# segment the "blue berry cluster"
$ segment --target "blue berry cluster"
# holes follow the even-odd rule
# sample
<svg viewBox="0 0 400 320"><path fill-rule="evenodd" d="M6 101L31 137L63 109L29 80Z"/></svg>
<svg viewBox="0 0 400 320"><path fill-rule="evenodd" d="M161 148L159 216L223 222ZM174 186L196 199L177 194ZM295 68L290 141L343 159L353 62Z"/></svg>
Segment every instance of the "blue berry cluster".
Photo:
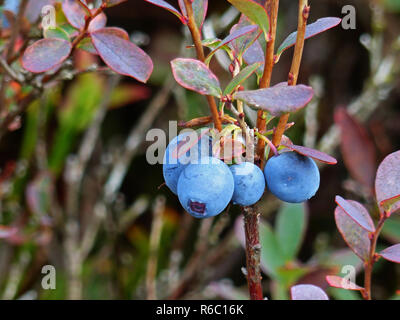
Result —
<svg viewBox="0 0 400 320"><path fill-rule="evenodd" d="M222 161L212 156L212 142L209 136L205 135L200 139L195 139L193 143L188 142L192 133L183 133L174 138L167 147L164 157L163 173L166 184L173 193L177 194L181 204L188 213L197 218L205 218L215 216L222 212L230 202L243 206L250 206L258 202L263 194L267 183L269 189L275 196L284 201L294 203L306 201L314 195L318 189L320 180L318 168L312 159L294 152L287 152L274 156L267 162L264 171L252 163L246 162L229 166Z"/></svg>

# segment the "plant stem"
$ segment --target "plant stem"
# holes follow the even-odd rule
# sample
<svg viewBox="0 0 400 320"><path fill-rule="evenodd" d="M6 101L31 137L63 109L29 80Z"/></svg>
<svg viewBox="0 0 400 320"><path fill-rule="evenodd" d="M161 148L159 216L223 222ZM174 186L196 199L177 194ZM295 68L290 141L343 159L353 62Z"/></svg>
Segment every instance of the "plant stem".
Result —
<svg viewBox="0 0 400 320"><path fill-rule="evenodd" d="M102 5L91 15L85 18L85 25L84 27L79 34L74 40L71 45L72 45L73 49L78 45L81 40L85 37L89 28L89 26L92 20L98 16L100 14L101 14L106 7L106 3L102 3Z"/></svg>
<svg viewBox="0 0 400 320"><path fill-rule="evenodd" d="M242 209L244 217L244 223L246 242L246 274L250 296L250 300L263 300L263 293L261 281L260 260L261 246L259 242L259 215L256 211L255 205L251 207L243 207Z"/></svg>
<svg viewBox="0 0 400 320"><path fill-rule="evenodd" d="M203 48L201 40L201 34L196 24L193 11L192 4L190 0L184 0L186 10L188 18L188 27L192 36L196 51L198 59L203 62L205 61L205 57ZM212 96L206 96L207 101L209 105L210 110L214 123L215 127L218 131L222 131L222 127L220 118L216 103Z"/></svg>
<svg viewBox="0 0 400 320"><path fill-rule="evenodd" d="M298 23L296 45L295 44L294 54L288 80L288 85L296 85L299 73L303 52L305 36L306 27L309 14L310 8L308 4L308 0L299 0ZM285 131L285 128L289 118L289 112L281 116L272 141L275 146L279 146L283 135Z"/></svg>
<svg viewBox="0 0 400 320"><path fill-rule="evenodd" d="M367 300L371 300L372 299L371 294L371 283L373 266L377 260L376 259L376 246L379 235L381 231L388 216L386 213L382 213L378 225L370 241L371 241L370 250L368 259L365 263L364 285L364 289L362 292L363 297Z"/></svg>
<svg viewBox="0 0 400 320"><path fill-rule="evenodd" d="M278 11L279 7L279 0L268 0L266 3L266 7L270 13L271 39L267 43L263 77L260 81L260 88L266 88L270 86L271 78L274 65L274 58L275 44L277 24ZM262 134L266 132L266 112L262 110L259 110L257 116L257 124L258 132ZM265 158L264 154L265 146L265 142L259 138L257 146L257 154L260 160L260 164L261 170L265 163Z"/></svg>

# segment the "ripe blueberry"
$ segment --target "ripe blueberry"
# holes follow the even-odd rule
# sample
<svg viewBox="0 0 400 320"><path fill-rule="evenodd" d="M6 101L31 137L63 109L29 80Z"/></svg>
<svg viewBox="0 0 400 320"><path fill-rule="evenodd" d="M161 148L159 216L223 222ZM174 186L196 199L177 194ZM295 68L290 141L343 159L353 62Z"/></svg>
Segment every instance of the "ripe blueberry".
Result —
<svg viewBox="0 0 400 320"><path fill-rule="evenodd" d="M188 213L197 218L203 218L215 216L222 212L226 207L232 198L234 187L234 182L232 174L227 165L219 159L210 157L202 157L199 164L191 164L185 167L180 176L178 182L178 197L183 207Z"/></svg>
<svg viewBox="0 0 400 320"><path fill-rule="evenodd" d="M265 189L265 181L263 173L261 169L252 163L248 162L244 162L239 164L231 166L230 169L232 173L234 180L234 193L232 199L234 203L244 206L249 206L254 204L259 201L263 194Z"/></svg>
<svg viewBox="0 0 400 320"><path fill-rule="evenodd" d="M193 131L194 132L185 132L179 135L172 140L167 147L164 155L163 164L163 175L166 184L174 194L177 194L177 186L179 177L183 169L190 163L198 163L200 158L202 157L211 155L212 151L211 142L211 138L204 134L201 139L196 144L196 145L189 150L178 157L179 150L182 148L187 148L188 144L195 142L198 137L197 133Z"/></svg>
<svg viewBox="0 0 400 320"><path fill-rule="evenodd" d="M294 203L304 202L314 196L319 187L320 181L320 177L318 168L314 161L310 158L299 154L295 152L284 152L282 154L272 157L267 163L264 169L265 178L269 189L274 195L285 202Z"/></svg>

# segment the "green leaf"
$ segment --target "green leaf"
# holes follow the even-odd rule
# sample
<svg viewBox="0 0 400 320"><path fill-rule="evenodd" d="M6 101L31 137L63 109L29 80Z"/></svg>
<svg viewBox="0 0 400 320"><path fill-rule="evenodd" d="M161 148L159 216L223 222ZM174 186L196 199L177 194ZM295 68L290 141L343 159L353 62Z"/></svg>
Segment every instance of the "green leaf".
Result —
<svg viewBox="0 0 400 320"><path fill-rule="evenodd" d="M221 96L222 92L218 78L215 75L203 62L194 59L178 58L170 62L175 80L183 87L187 89L192 90L199 93L203 95L209 95L219 97Z"/></svg>
<svg viewBox="0 0 400 320"><path fill-rule="evenodd" d="M227 0L242 13L259 26L264 33L266 40L268 41L270 37L270 29L269 18L268 14L266 10L263 6L256 2L252 0Z"/></svg>
<svg viewBox="0 0 400 320"><path fill-rule="evenodd" d="M400 241L400 218L393 216L390 219L386 220L386 221L382 230L382 235L387 239L394 243L399 243Z"/></svg>
<svg viewBox="0 0 400 320"><path fill-rule="evenodd" d="M278 241L272 229L269 224L265 222L261 222L259 231L260 233L261 255L261 266L263 271L275 279L280 280L281 278L278 272L279 268L283 267L285 263L285 259L283 255Z"/></svg>
<svg viewBox="0 0 400 320"><path fill-rule="evenodd" d="M225 96L229 94L232 94L236 88L236 87L240 85L250 77L262 64L263 63L256 63L246 67L237 74L230 82L225 89L224 93L224 97Z"/></svg>
<svg viewBox="0 0 400 320"><path fill-rule="evenodd" d="M43 34L44 36L44 38L57 38L62 39L68 41L70 41L70 38L68 33L63 29L59 27L55 27L57 28L51 28L44 30Z"/></svg>
<svg viewBox="0 0 400 320"><path fill-rule="evenodd" d="M279 244L286 261L292 261L296 256L301 245L304 234L306 228L306 224L307 216L305 210L304 204L284 204L278 213L276 225L276 233Z"/></svg>
<svg viewBox="0 0 400 320"><path fill-rule="evenodd" d="M337 288L328 288L328 293L336 299L334 300L361 300L360 294L354 291L350 290L343 289Z"/></svg>

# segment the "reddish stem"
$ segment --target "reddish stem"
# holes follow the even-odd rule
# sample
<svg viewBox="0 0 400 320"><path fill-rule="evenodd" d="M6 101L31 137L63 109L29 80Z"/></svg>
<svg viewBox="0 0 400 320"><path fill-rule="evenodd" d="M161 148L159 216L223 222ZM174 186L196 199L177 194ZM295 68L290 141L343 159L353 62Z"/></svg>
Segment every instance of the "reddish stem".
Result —
<svg viewBox="0 0 400 320"><path fill-rule="evenodd" d="M201 39L201 34L196 24L193 11L192 4L190 0L184 0L188 20L187 24L192 36L196 51L198 59L203 62L205 61L205 57ZM220 117L215 100L212 96L206 96L207 101L209 105L210 111L213 118L214 123L215 127L218 131L222 131L222 127Z"/></svg>
<svg viewBox="0 0 400 320"><path fill-rule="evenodd" d="M288 79L288 85L296 86L299 73L303 52L304 47L305 33L310 10L310 8L308 4L308 0L299 0L298 23L296 44L294 54L290 71ZM279 146L283 135L285 131L285 128L289 118L289 112L281 116L272 141L275 146Z"/></svg>
<svg viewBox="0 0 400 320"><path fill-rule="evenodd" d="M263 300L263 292L261 282L260 262L260 258L261 246L259 242L259 232L258 228L259 224L259 215L256 211L255 206L251 207L243 207L244 221L245 232L246 242L246 261L247 267L246 272L247 282L251 300Z"/></svg>
<svg viewBox="0 0 400 320"><path fill-rule="evenodd" d="M376 229L372 236L371 240L370 250L368 259L365 263L364 284L364 289L362 292L364 299L368 300L372 300L371 291L372 273L373 267L376 261L376 247L378 238L381 231L388 216L386 213L382 213Z"/></svg>

